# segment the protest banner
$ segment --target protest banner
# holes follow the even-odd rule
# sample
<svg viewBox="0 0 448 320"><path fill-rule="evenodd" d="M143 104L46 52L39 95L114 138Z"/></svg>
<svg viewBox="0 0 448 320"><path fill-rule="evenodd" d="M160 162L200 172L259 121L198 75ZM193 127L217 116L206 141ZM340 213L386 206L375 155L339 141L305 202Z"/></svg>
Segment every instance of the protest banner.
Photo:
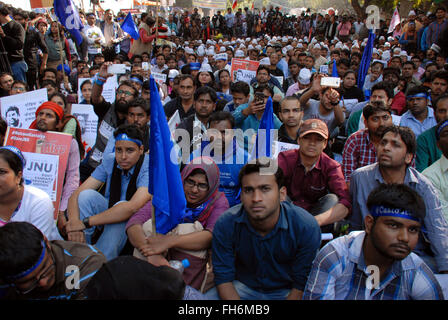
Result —
<svg viewBox="0 0 448 320"><path fill-rule="evenodd" d="M1 117L6 121L9 127L16 128L28 128L36 118L35 112L42 103L48 101L47 88L41 89L10 96L0 98Z"/></svg>
<svg viewBox="0 0 448 320"><path fill-rule="evenodd" d="M167 75L162 73L152 72L151 71L151 75L159 86L160 86L165 83L166 83Z"/></svg>
<svg viewBox="0 0 448 320"><path fill-rule="evenodd" d="M256 76L256 72L259 66L260 62L256 61L240 59L232 59L231 66L231 72L232 82L239 81L243 81L249 84L252 79Z"/></svg>
<svg viewBox="0 0 448 320"><path fill-rule="evenodd" d="M93 147L96 141L97 132L98 124L98 116L95 114L93 106L89 104L73 104L71 110L71 114L76 117L80 125L81 129L81 134L82 142L85 148L87 154Z"/></svg>
<svg viewBox="0 0 448 320"><path fill-rule="evenodd" d="M20 149L24 154L26 162L26 168L24 172L25 183L32 185L48 193L52 200L55 209L54 218L57 219L59 207L68 159L72 137L70 134L49 131L45 132L32 129L8 128L5 138L5 145L13 145ZM55 165L56 158L57 156L57 170ZM45 156L50 154L50 157Z"/></svg>
<svg viewBox="0 0 448 320"><path fill-rule="evenodd" d="M108 78L106 82L103 86L102 96L104 97L105 101L106 101L112 104L115 102L116 90L118 87L118 78L116 74L115 75ZM82 96L81 87L84 81L89 80L93 83L92 79L88 78L79 78L78 81L78 101L80 101L84 100L84 97Z"/></svg>

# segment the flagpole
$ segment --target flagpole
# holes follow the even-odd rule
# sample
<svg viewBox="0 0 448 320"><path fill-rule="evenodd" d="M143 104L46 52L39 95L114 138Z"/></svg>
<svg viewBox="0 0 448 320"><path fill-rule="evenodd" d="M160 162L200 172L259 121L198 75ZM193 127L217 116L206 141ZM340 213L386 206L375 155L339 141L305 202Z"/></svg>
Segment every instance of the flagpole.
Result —
<svg viewBox="0 0 448 320"><path fill-rule="evenodd" d="M157 46L158 34L158 29L159 25L158 27L159 15L159 0L156 0L156 24L155 22L156 29L155 46Z"/></svg>

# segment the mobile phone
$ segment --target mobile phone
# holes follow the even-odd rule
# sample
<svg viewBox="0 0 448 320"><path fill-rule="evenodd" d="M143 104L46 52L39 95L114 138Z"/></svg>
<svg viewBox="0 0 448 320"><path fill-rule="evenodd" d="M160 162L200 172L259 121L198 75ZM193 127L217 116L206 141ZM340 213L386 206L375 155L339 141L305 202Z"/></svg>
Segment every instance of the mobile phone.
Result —
<svg viewBox="0 0 448 320"><path fill-rule="evenodd" d="M262 102L264 101L264 97L265 97L263 92L256 92L255 94L255 98L254 100L258 102Z"/></svg>
<svg viewBox="0 0 448 320"><path fill-rule="evenodd" d="M321 80L321 86L337 88L341 87L340 86L341 79L338 77L322 77Z"/></svg>
<svg viewBox="0 0 448 320"><path fill-rule="evenodd" d="M142 68L144 71L148 71L150 68L149 63L147 62L142 62Z"/></svg>

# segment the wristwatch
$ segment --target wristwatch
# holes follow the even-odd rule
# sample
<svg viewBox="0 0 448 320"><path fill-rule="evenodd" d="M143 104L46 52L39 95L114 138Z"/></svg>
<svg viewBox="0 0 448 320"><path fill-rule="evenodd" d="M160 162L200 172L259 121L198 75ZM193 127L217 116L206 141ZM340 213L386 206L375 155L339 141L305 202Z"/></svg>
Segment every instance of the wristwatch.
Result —
<svg viewBox="0 0 448 320"><path fill-rule="evenodd" d="M89 222L89 217L87 217L83 219L82 222L85 226L86 230L87 229L91 228L91 226Z"/></svg>

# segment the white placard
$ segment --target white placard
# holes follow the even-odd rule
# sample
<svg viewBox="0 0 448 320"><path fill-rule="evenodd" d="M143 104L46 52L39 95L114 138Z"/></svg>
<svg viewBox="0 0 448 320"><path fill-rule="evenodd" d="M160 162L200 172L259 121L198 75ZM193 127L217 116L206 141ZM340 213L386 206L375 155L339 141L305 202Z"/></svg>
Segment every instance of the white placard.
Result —
<svg viewBox="0 0 448 320"><path fill-rule="evenodd" d="M274 154L273 158L277 158L279 153L285 151L295 149L299 149L300 147L299 145L287 143L276 141L274 141Z"/></svg>
<svg viewBox="0 0 448 320"><path fill-rule="evenodd" d="M24 93L0 98L1 116L7 123L9 127L20 128L27 129L36 118L35 112L42 103L48 101L47 88L36 90Z"/></svg>
<svg viewBox="0 0 448 320"><path fill-rule="evenodd" d="M47 154L37 153L23 152L24 156L26 160L26 164L23 175L24 179L26 185L30 185L42 190L47 193L50 197L52 201L56 201L56 190L54 187L58 177L58 170L59 156Z"/></svg>
<svg viewBox="0 0 448 320"><path fill-rule="evenodd" d="M72 115L77 118L81 128L82 141L85 145L86 153L95 145L97 133L98 123L98 117L95 113L92 105L80 104L73 104L71 109Z"/></svg>
<svg viewBox="0 0 448 320"><path fill-rule="evenodd" d="M166 82L167 76L167 75L162 73L152 72L151 74L156 82L157 83L158 83L160 87L162 84Z"/></svg>

